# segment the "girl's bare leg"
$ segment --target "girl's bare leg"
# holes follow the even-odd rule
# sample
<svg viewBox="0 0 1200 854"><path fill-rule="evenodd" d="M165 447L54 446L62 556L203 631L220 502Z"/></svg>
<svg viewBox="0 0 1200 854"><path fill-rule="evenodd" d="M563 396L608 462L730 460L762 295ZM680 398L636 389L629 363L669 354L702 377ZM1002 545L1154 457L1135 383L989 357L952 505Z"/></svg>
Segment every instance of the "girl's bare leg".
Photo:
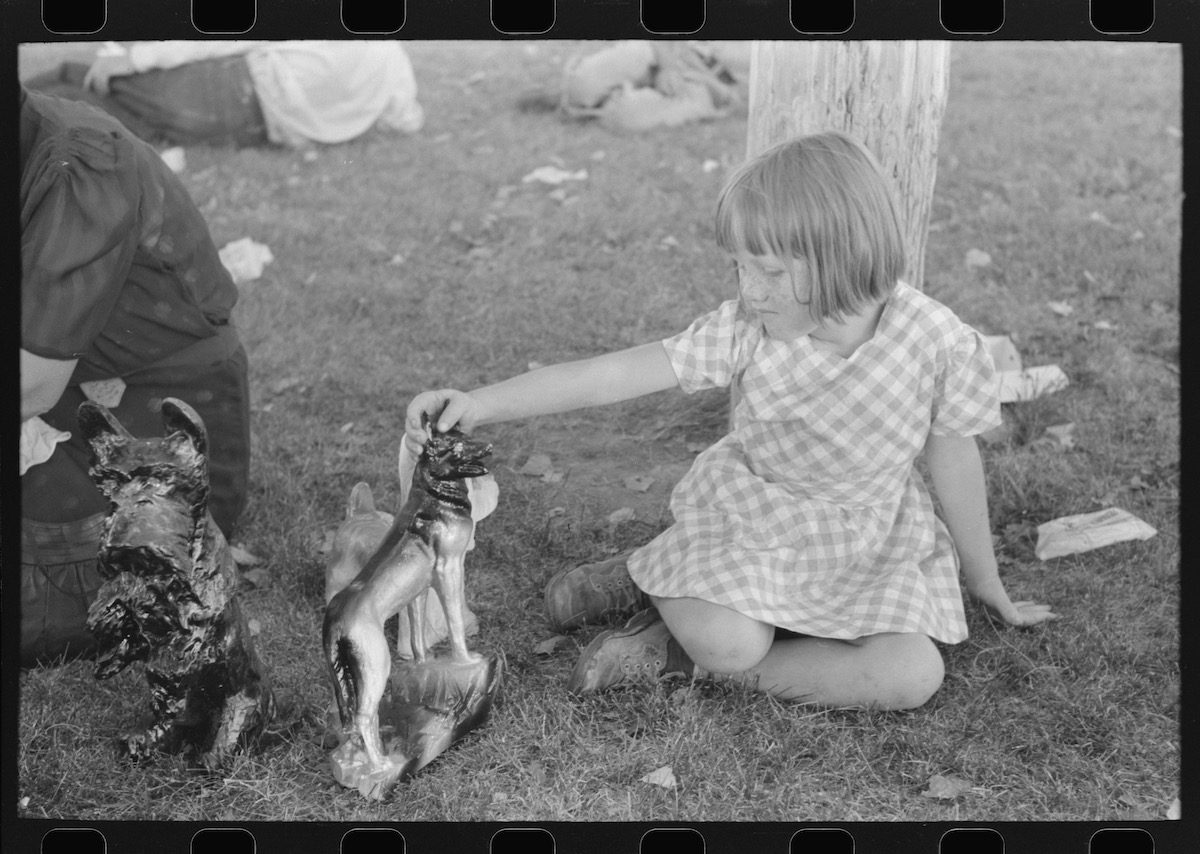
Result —
<svg viewBox="0 0 1200 854"><path fill-rule="evenodd" d="M717 678L732 679L781 698L833 707L856 707L898 710L915 708L925 703L940 687L945 672L941 655L929 637L918 633L884 633L851 640L838 640L804 637L774 641L774 627L749 618L723 606L691 598L654 598L653 602L674 637L700 669Z"/></svg>

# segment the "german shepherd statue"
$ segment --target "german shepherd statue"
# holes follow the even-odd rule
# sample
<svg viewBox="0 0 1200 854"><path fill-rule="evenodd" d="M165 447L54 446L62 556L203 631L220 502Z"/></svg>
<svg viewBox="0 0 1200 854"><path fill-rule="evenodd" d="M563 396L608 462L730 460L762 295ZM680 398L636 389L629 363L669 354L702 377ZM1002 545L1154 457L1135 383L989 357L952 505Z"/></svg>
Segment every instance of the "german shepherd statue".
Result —
<svg viewBox="0 0 1200 854"><path fill-rule="evenodd" d="M485 463L493 446L470 439L456 429L442 433L425 425L429 436L417 459L406 499L387 531L351 581L344 583L346 568L375 536L386 515L375 509L366 484L357 484L352 493L347 518L335 537L335 558L327 575L327 602L323 626L323 644L341 724L343 743L332 758L335 775L343 785L357 785L364 794L378 798L386 786L413 773L485 718L499 680L495 664L467 648L464 558L473 541L475 520L471 500L478 479L491 480ZM389 618L406 610L412 660L397 691L407 709L399 709L406 749L388 753L380 731L380 707L392 674L391 654L383 625ZM450 645L449 660L429 661L426 592L432 588L443 608ZM481 674L487 687L477 685ZM452 684L466 679L467 687Z"/></svg>
<svg viewBox="0 0 1200 854"><path fill-rule="evenodd" d="M79 427L94 453L89 475L111 504L102 532L98 556L101 575L106 579L89 610L88 624L99 645L96 678L107 679L137 661L145 662L153 723L146 731L120 739L121 751L131 760L141 760L158 751L199 756L206 768L217 769L236 751L253 745L275 713L274 696L236 597L238 581L235 563L225 538L208 512L207 434L201 417L181 399L165 398L161 407L165 435L153 438L134 438L106 407L87 400L78 409Z"/></svg>

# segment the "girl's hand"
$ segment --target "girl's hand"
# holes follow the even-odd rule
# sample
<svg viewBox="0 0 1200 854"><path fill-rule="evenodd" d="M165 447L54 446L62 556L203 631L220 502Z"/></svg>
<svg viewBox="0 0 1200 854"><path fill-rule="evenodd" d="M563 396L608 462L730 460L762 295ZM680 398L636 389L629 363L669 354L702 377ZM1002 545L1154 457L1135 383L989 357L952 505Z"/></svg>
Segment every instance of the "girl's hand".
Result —
<svg viewBox="0 0 1200 854"><path fill-rule="evenodd" d="M1060 616L1052 611L1049 605L1037 603L1029 600L1012 601L997 576L994 582L985 585L977 589L969 589L971 595L990 609L1008 624L1015 626L1030 626L1056 619Z"/></svg>
<svg viewBox="0 0 1200 854"><path fill-rule="evenodd" d="M405 432L418 447L423 447L428 436L422 416L427 416L430 424L443 432L457 425L463 432L470 432L478 423L480 415L478 403L468 394L454 389L442 389L419 393L409 405L406 412Z"/></svg>

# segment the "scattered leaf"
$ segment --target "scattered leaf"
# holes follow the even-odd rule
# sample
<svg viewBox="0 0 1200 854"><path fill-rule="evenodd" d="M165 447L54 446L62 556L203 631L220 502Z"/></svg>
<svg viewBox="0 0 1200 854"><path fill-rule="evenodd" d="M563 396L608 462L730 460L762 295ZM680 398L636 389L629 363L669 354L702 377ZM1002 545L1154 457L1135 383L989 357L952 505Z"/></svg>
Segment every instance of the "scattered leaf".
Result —
<svg viewBox="0 0 1200 854"><path fill-rule="evenodd" d="M635 517L635 510L631 507L623 507L609 514L607 518L608 523L614 525L624 522L633 520Z"/></svg>
<svg viewBox="0 0 1200 854"><path fill-rule="evenodd" d="M555 507L550 509L547 515L549 519L554 519L566 515L566 508L559 506Z"/></svg>
<svg viewBox="0 0 1200 854"><path fill-rule="evenodd" d="M1093 328L1103 331L1114 331L1118 329L1117 326L1106 320L1101 320L1093 323Z"/></svg>
<svg viewBox="0 0 1200 854"><path fill-rule="evenodd" d="M1166 813L1166 818L1169 820L1181 820L1181 800L1177 797L1171 803Z"/></svg>
<svg viewBox="0 0 1200 854"><path fill-rule="evenodd" d="M390 258L388 263L393 266L398 266L402 265L406 262L406 258L403 254L397 253Z"/></svg>
<svg viewBox="0 0 1200 854"><path fill-rule="evenodd" d="M343 425L339 428L339 432L343 434L349 433L355 426L355 422L351 421Z"/></svg>
<svg viewBox="0 0 1200 854"><path fill-rule="evenodd" d="M523 466L518 471L519 474L532 477L542 477L553 471L552 460L547 454L537 453L531 455Z"/></svg>
<svg viewBox="0 0 1200 854"><path fill-rule="evenodd" d="M717 170L720 166L719 161L710 158L703 161L702 166L702 171L707 174Z"/></svg>
<svg viewBox="0 0 1200 854"><path fill-rule="evenodd" d="M523 183L537 182L554 185L558 185L568 181L579 181L586 180L588 176L587 170L583 169L572 172L553 166L543 166L535 169L522 178Z"/></svg>
<svg viewBox="0 0 1200 854"><path fill-rule="evenodd" d="M672 769L669 765L657 769L640 778L640 781L648 783L669 789L674 789L678 784Z"/></svg>
<svg viewBox="0 0 1200 854"><path fill-rule="evenodd" d="M1063 424L1048 426L1045 431L1049 439L1057 444L1057 446L1063 450L1069 450L1075 448L1075 440L1073 434L1075 426L1074 422L1068 422Z"/></svg>
<svg viewBox="0 0 1200 854"><path fill-rule="evenodd" d="M1142 480L1142 478L1135 473L1128 483L1129 489L1143 490L1148 488L1148 484Z"/></svg>
<svg viewBox="0 0 1200 854"><path fill-rule="evenodd" d="M303 160L310 163L315 161L320 157L316 150L312 149L304 150L303 156Z"/></svg>
<svg viewBox="0 0 1200 854"><path fill-rule="evenodd" d="M542 475L541 478L542 482L549 484L557 484L562 482L565 478L565 473L561 471L553 470Z"/></svg>
<svg viewBox="0 0 1200 854"><path fill-rule="evenodd" d="M920 793L924 797L948 800L954 800L971 789L971 784L963 779L953 776L933 775L928 782L928 789Z"/></svg>
<svg viewBox="0 0 1200 854"><path fill-rule="evenodd" d="M625 478L624 482L625 488L637 492L646 492L655 481L655 478L644 475L636 475Z"/></svg>
<svg viewBox="0 0 1200 854"><path fill-rule="evenodd" d="M540 787L545 785L547 776L544 764L537 760L530 761L527 767L536 785Z"/></svg>
<svg viewBox="0 0 1200 854"><path fill-rule="evenodd" d="M255 618L250 618L247 623L247 628L252 638L253 637L258 636L261 632L261 624L259 620Z"/></svg>
<svg viewBox="0 0 1200 854"><path fill-rule="evenodd" d="M694 695L690 686L686 686L675 689L668 697L669 702L676 708L686 705L694 700Z"/></svg>
<svg viewBox="0 0 1200 854"><path fill-rule="evenodd" d="M1051 311L1060 316L1065 317L1071 315L1074 311L1073 307L1063 301L1050 301L1047 304Z"/></svg>
<svg viewBox="0 0 1200 854"><path fill-rule="evenodd" d="M19 809L27 809L30 803L30 796L25 796L19 799L18 804ZM1176 802L1178 804L1178 798Z"/></svg>
<svg viewBox="0 0 1200 854"><path fill-rule="evenodd" d="M588 158L594 162L599 162L604 160L607 156L605 150L595 150Z"/></svg>
<svg viewBox="0 0 1200 854"><path fill-rule="evenodd" d="M1103 214L1097 211L1093 211L1089 216L1089 221L1102 225L1111 227L1112 225L1111 221Z"/></svg>
<svg viewBox="0 0 1200 854"><path fill-rule="evenodd" d="M992 258L987 252L972 248L966 254L965 259L965 263L968 268L979 268L989 266L992 262Z"/></svg>
<svg viewBox="0 0 1200 854"><path fill-rule="evenodd" d="M680 245L678 240L673 236L669 235L660 240L660 248L667 249L675 248Z"/></svg>
<svg viewBox="0 0 1200 854"><path fill-rule="evenodd" d="M302 382L301 378L292 376L274 382L269 388L273 394L278 394L300 385Z"/></svg>
<svg viewBox="0 0 1200 854"><path fill-rule="evenodd" d="M253 566L262 563L262 559L256 556L237 545L230 545L231 553L236 563L241 566Z"/></svg>
<svg viewBox="0 0 1200 854"><path fill-rule="evenodd" d="M555 635L536 644L533 649L534 653L538 655L550 655L556 650L559 645L569 639L562 635Z"/></svg>
<svg viewBox="0 0 1200 854"><path fill-rule="evenodd" d="M567 199L567 191L561 187L548 193L548 197L556 201L563 202Z"/></svg>

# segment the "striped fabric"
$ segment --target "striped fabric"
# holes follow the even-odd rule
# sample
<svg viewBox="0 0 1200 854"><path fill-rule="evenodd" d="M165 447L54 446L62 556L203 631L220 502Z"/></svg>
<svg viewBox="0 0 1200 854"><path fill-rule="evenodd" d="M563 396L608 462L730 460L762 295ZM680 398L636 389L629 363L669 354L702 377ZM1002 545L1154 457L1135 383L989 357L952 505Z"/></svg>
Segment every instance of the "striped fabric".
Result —
<svg viewBox="0 0 1200 854"><path fill-rule="evenodd" d="M900 282L885 307L874 336L846 359L814 346L807 335L793 341L771 340L730 301L697 320L688 330L664 342L684 391L739 384L733 431L699 456L671 495L672 527L631 556L628 569L639 587L658 597L699 597L784 629L815 636L848 639L884 632L919 632L949 644L966 639L966 628L955 548L914 465L929 435L975 435L1001 423L992 363L980 335L941 304Z"/></svg>

